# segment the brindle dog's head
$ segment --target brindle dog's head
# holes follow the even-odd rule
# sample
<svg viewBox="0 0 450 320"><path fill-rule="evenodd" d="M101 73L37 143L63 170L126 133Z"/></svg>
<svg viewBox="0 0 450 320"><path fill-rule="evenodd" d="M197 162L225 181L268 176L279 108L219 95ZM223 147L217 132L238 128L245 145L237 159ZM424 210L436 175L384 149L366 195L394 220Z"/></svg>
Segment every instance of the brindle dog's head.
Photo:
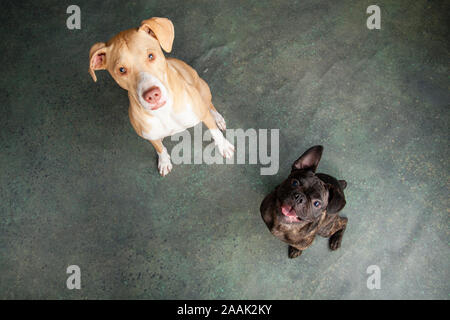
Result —
<svg viewBox="0 0 450 320"><path fill-rule="evenodd" d="M336 180L329 176L315 173L323 152L323 146L314 146L309 149L297 160L293 164L291 173L285 181L277 188L276 193L278 212L281 222L288 224L293 224L303 222L312 222L320 218L325 209L328 214L336 213L342 209L345 204L345 200L340 190L345 188L345 181L341 180L339 182L327 181L327 177Z"/></svg>

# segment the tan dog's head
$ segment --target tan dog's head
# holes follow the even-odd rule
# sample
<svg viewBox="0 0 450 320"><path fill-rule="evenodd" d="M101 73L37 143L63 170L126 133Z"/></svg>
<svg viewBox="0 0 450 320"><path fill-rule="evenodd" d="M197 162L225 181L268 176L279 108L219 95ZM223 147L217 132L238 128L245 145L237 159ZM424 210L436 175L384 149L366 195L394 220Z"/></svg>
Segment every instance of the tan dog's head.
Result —
<svg viewBox="0 0 450 320"><path fill-rule="evenodd" d="M140 27L123 31L116 35L106 43L97 43L92 46L90 50L90 63L89 72L95 82L97 79L95 73L96 70L108 70L111 75L120 87L128 91L146 110L155 110L163 106L167 103L171 103L171 96L168 90L167 67L167 62L161 48L167 52L171 51L174 38L174 28L172 22L166 18L159 18L155 17L142 22Z"/></svg>

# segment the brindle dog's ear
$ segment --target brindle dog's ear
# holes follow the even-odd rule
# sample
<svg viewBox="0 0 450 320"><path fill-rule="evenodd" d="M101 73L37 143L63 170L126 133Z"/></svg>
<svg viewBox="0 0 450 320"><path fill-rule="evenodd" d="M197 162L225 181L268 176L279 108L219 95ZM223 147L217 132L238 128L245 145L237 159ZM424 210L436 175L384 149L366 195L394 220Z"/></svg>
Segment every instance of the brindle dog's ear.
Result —
<svg viewBox="0 0 450 320"><path fill-rule="evenodd" d="M344 180L338 180L339 185L340 185L343 190L347 187L347 182Z"/></svg>
<svg viewBox="0 0 450 320"><path fill-rule="evenodd" d="M153 18L142 21L141 25L139 29L144 31L156 38L159 42L163 50L169 53L172 49L172 45L174 40L174 27L171 21L167 18L153 17Z"/></svg>
<svg viewBox="0 0 450 320"><path fill-rule="evenodd" d="M303 169L309 169L315 172L320 161L322 154L323 150L323 146L318 145L312 147L305 152L300 157L300 158L295 161L292 166L292 170Z"/></svg>
<svg viewBox="0 0 450 320"><path fill-rule="evenodd" d="M346 201L342 191L340 188L335 186L331 184L327 184L328 192L329 192L327 209L326 207L327 214L335 214L342 210L346 204ZM347 184L345 180L339 180L339 183L342 188L345 188Z"/></svg>

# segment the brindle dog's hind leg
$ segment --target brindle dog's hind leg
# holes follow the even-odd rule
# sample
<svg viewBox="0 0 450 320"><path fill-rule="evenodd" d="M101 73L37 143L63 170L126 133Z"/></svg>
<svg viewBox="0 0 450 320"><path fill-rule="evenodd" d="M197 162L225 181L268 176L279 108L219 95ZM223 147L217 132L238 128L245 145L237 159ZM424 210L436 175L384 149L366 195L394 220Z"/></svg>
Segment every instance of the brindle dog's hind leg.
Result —
<svg viewBox="0 0 450 320"><path fill-rule="evenodd" d="M338 216L337 214L329 215L327 213L326 219L318 231L319 235L326 238L330 238L329 241L329 246L331 250L336 250L341 246L342 239L348 220L347 218Z"/></svg>
<svg viewBox="0 0 450 320"><path fill-rule="evenodd" d="M288 250L288 254L289 258L293 259L294 258L299 257L302 253L302 251L291 246L289 246Z"/></svg>
<svg viewBox="0 0 450 320"><path fill-rule="evenodd" d="M329 239L329 246L332 251L337 250L341 245L342 240L345 230L348 219L343 217L338 217L340 218L340 222L342 225L341 229L340 229L333 233Z"/></svg>

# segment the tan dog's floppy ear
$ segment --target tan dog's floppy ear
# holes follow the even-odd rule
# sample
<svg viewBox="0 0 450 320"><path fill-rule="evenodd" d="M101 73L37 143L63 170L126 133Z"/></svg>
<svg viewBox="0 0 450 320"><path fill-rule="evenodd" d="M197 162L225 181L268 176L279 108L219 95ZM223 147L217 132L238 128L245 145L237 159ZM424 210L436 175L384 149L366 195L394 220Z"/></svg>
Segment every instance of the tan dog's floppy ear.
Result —
<svg viewBox="0 0 450 320"><path fill-rule="evenodd" d="M172 23L169 19L165 18L154 17L150 19L142 21L141 25L139 29L144 31L155 37L159 42L163 50L169 53L172 49L172 45L174 40L174 27Z"/></svg>
<svg viewBox="0 0 450 320"><path fill-rule="evenodd" d="M97 78L95 74L95 70L102 70L106 69L106 43L100 42L102 43L97 43L92 46L90 50L90 63L89 72L95 83L97 80Z"/></svg>

